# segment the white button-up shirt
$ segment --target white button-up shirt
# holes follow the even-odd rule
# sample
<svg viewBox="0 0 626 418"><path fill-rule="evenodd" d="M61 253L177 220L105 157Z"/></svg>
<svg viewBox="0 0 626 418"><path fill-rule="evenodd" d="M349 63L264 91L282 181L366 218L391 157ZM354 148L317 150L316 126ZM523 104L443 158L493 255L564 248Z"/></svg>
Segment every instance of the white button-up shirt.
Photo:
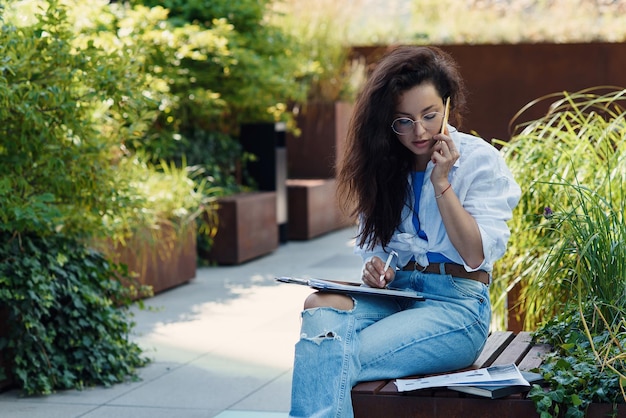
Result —
<svg viewBox="0 0 626 418"><path fill-rule="evenodd" d="M462 205L476 220L481 234L484 257L482 264L474 269L466 264L452 244L447 234L436 202L434 188L430 178L434 165L430 160L427 166L421 193L418 214L422 230L427 234L428 241L421 239L418 235L412 220L414 198L410 175L406 203L402 213L402 219L385 251L379 244L371 251L357 245L354 251L366 261L375 255L386 261L388 254L394 249L399 255L392 260L391 268L402 267L413 258L422 266L428 265L427 252L439 253L458 264L464 265L466 271L484 270L490 273L493 269L493 263L504 255L510 234L507 221L511 219L513 210L521 198L521 191L498 150L480 138L460 132L449 126L450 135L460 154L449 174L448 180Z"/></svg>

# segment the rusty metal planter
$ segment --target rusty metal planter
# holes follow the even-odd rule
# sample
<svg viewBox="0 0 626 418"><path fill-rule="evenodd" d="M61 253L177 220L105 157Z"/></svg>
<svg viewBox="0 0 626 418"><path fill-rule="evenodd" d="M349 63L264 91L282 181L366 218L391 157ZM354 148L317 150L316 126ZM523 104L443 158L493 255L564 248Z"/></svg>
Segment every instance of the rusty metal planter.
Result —
<svg viewBox="0 0 626 418"><path fill-rule="evenodd" d="M195 277L197 266L195 225L190 225L184 228L176 228L169 224L160 224L157 229L141 231L135 234L125 245L109 243L105 246L104 251L112 261L126 264L129 270L135 277L139 285L150 286L155 294L188 282Z"/></svg>

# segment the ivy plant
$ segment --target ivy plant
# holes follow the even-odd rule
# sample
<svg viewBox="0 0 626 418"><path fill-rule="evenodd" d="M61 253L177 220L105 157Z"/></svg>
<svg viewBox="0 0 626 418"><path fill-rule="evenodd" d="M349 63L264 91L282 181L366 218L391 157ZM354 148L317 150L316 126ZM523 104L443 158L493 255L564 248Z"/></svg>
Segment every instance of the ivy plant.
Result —
<svg viewBox="0 0 626 418"><path fill-rule="evenodd" d="M552 345L556 349L547 355L539 369L550 386L548 390L535 384L529 394L542 418L557 416L568 418L581 418L585 416L587 408L593 403L602 403L617 406L626 402L626 397L623 392L623 388L626 383L626 360L624 348L626 344L625 324L617 324L613 327L609 326L591 336L586 331L586 324L600 321L597 308L598 302L590 301L579 308L574 306L546 323L533 334L536 341Z"/></svg>
<svg viewBox="0 0 626 418"><path fill-rule="evenodd" d="M83 243L60 235L43 238L30 234L10 235L5 232L0 234L0 306L5 310L7 333L0 340L0 350L9 354L7 364L0 365L0 377L11 376L25 394L49 394L58 389L82 388L93 385L107 386L137 377L136 370L148 362L140 348L131 338L131 331L134 324L129 309L133 294L121 284L120 279L130 280L123 266L110 264L101 254L88 249Z"/></svg>

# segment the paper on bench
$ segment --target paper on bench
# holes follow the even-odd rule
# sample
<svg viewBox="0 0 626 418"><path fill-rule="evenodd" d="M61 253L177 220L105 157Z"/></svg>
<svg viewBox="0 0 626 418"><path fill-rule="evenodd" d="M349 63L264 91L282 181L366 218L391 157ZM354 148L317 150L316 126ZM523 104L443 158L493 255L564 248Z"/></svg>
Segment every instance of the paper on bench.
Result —
<svg viewBox="0 0 626 418"><path fill-rule="evenodd" d="M413 379L396 379L395 383L399 392L416 390L425 388L455 386L502 386L506 385L531 386L523 376L515 364L508 365L501 365L461 372L426 377Z"/></svg>

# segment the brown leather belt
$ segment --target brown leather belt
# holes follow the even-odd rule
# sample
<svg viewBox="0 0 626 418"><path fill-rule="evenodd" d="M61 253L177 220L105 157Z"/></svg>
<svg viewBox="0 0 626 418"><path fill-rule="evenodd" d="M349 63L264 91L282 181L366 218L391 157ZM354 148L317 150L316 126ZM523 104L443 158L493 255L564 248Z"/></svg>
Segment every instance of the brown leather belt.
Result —
<svg viewBox="0 0 626 418"><path fill-rule="evenodd" d="M453 263L444 263L445 273L455 277L463 278L478 281L486 285L489 285L489 274L483 270L479 270L468 273L462 265ZM402 270L414 270L431 273L440 273L440 263L432 263L425 267L422 266L411 260Z"/></svg>

